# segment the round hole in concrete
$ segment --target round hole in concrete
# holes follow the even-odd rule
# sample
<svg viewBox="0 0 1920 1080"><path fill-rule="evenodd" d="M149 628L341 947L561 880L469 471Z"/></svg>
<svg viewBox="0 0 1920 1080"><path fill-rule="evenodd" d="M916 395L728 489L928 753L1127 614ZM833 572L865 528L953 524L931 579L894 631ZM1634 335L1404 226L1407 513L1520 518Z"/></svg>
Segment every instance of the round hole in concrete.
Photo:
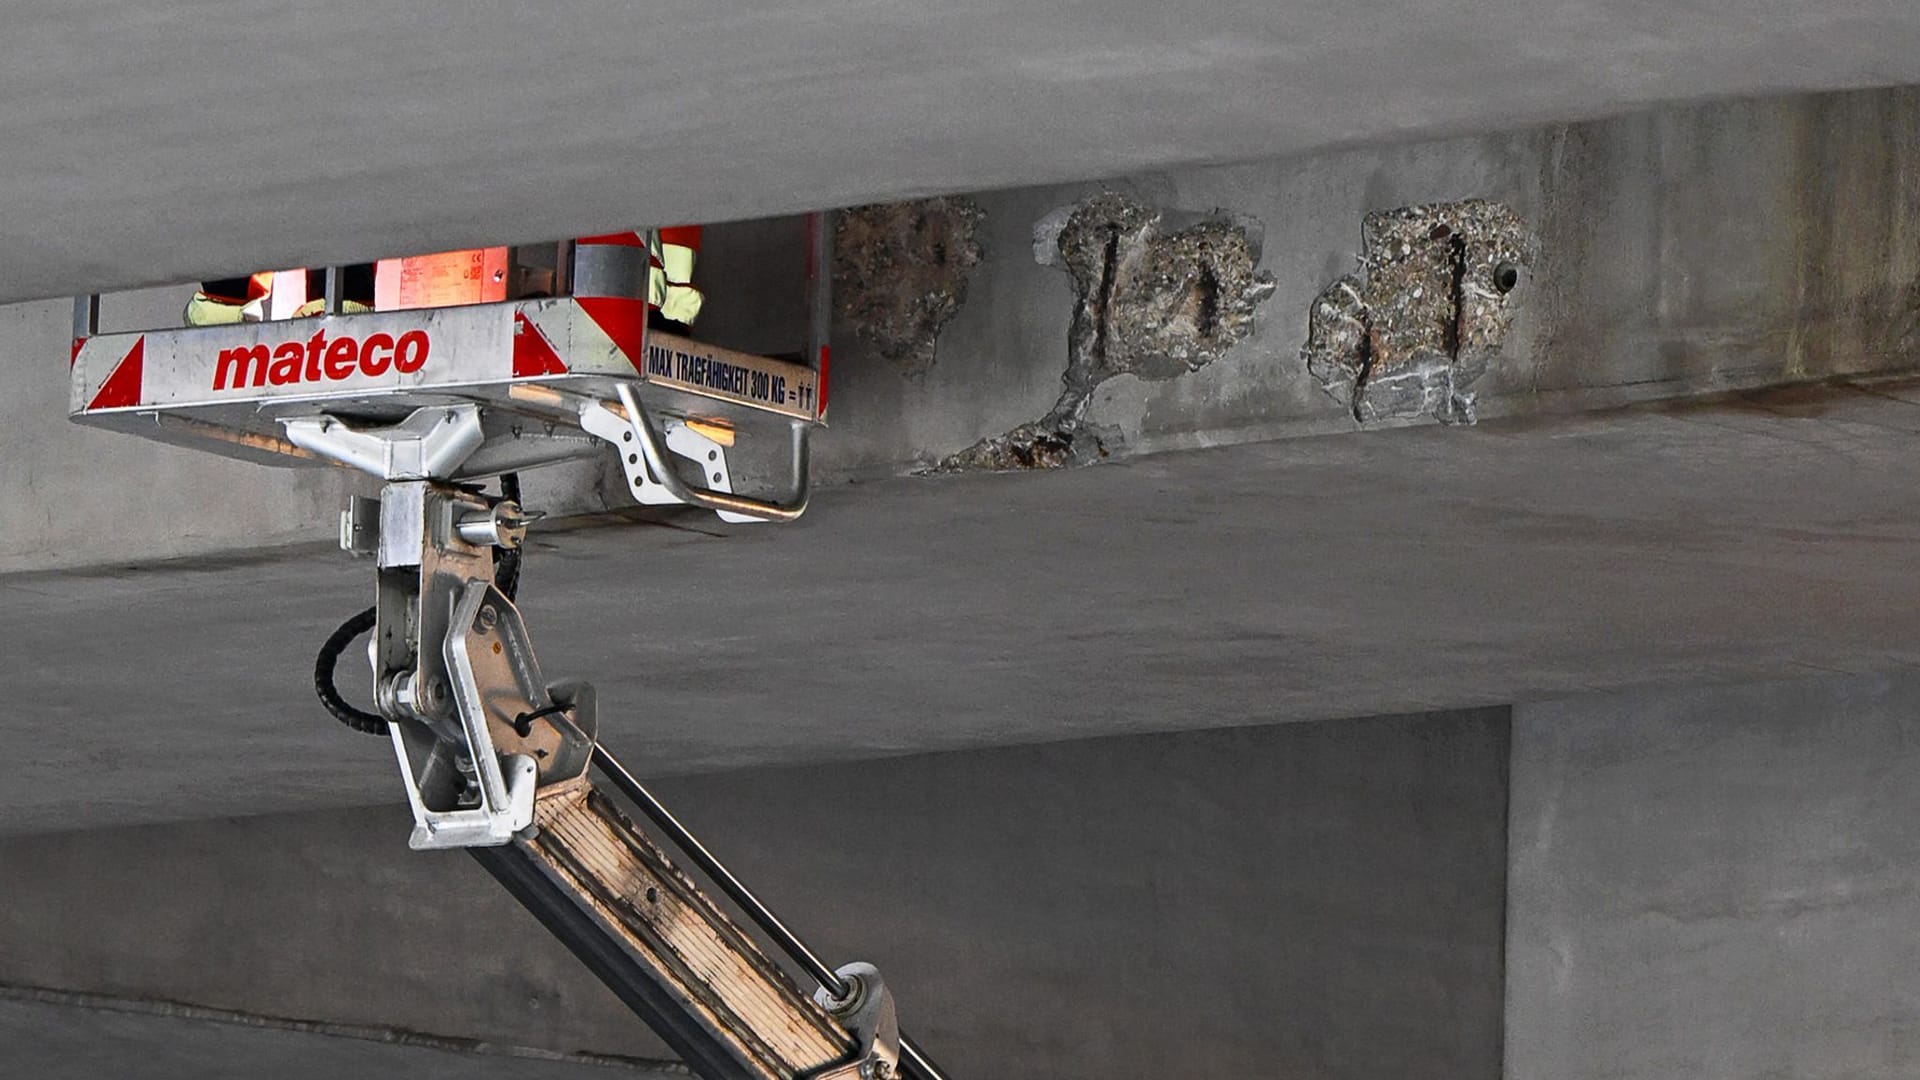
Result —
<svg viewBox="0 0 1920 1080"><path fill-rule="evenodd" d="M1517 286L1519 279L1519 272L1517 267L1511 263L1501 262L1496 266L1493 276L1493 283L1497 291L1503 294L1509 293Z"/></svg>

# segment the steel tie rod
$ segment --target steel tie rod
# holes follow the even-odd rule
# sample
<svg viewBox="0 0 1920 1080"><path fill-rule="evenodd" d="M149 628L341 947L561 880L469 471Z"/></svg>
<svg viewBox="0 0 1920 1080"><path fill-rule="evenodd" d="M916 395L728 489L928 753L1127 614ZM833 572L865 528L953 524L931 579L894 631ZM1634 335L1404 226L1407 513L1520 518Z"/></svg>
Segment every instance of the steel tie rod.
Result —
<svg viewBox="0 0 1920 1080"><path fill-rule="evenodd" d="M671 811L639 780L603 747L595 744L592 758L620 791L771 938L785 952L835 998L843 998L852 988L796 935L673 815ZM921 1080L948 1080L947 1075L901 1031L899 1048L904 1072Z"/></svg>

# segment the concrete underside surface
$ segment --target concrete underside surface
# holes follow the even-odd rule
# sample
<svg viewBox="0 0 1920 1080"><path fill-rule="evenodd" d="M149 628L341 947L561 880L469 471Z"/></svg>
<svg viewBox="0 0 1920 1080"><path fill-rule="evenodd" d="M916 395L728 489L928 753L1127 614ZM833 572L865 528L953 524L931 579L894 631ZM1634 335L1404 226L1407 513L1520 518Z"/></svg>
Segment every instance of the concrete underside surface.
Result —
<svg viewBox="0 0 1920 1080"><path fill-rule="evenodd" d="M1518 708L1513 718L1507 930L1506 1076L1576 1079L1793 1077L1799 1080L1904 1080L1920 1074L1920 1012L1912 977L1920 958L1920 836L1912 826L1920 796L1920 681L1898 677L1830 677L1604 696Z"/></svg>
<svg viewBox="0 0 1920 1080"><path fill-rule="evenodd" d="M1509 710L1490 710L1099 739L661 780L658 794L831 964L862 958L885 972L910 1035L955 1078L1313 1077L1317 1080L1489 1080L1499 1072L1501 1037ZM390 806L0 839L0 985L45 987L532 1047L649 1061L671 1054L470 857L406 849L407 810ZM0 1064L11 1044L0 1027Z"/></svg>
<svg viewBox="0 0 1920 1080"><path fill-rule="evenodd" d="M59 994L12 995L0 990L0 1076L52 1080L255 1080L266 1075L282 1080L403 1077L413 1080L464 1080L478 1075L499 1080L665 1080L688 1075L678 1067L641 1067L612 1062L570 1059L550 1054L477 1053L444 1041L344 1032L323 1025L265 1022L210 1010L96 1001Z"/></svg>
<svg viewBox="0 0 1920 1080"><path fill-rule="evenodd" d="M1114 734L1383 714L1531 700L1602 690L1827 670L1868 671L1909 668L1920 655L1920 610L1911 601L1920 517L1911 464L1920 448L1920 384L1884 383L1781 391L1729 400L1464 429L1423 428L1158 456L1063 473L906 479L827 490L797 526L725 529L705 518L542 531L530 556L521 597L549 677L580 675L598 684L605 740L642 773L702 771ZM0 830L22 832L393 801L398 796L388 747L333 725L309 694L312 653L334 624L369 601L372 566L306 548L257 557L0 578L9 623L0 678L11 704L0 725L15 754Z"/></svg>
<svg viewBox="0 0 1920 1080"><path fill-rule="evenodd" d="M1714 0L1657 6L1633 0L1445 1L1425 4L1111 1L1060 6L1004 0L810 0L773 6L733 2L510 4L435 0L400 7L342 0L95 5L31 0L10 5L0 55L0 239L0 302L283 266L556 237L677 220L732 219L937 191L964 191L1137 172L1191 162L1263 158L1335 146L1599 116L1664 102L1920 81L1920 10L1906 0Z"/></svg>

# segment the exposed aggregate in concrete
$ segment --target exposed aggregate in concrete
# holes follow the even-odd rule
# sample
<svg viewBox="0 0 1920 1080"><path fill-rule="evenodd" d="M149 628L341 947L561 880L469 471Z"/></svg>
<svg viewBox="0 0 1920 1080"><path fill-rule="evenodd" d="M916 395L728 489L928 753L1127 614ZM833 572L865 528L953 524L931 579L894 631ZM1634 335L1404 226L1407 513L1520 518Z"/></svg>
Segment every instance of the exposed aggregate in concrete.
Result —
<svg viewBox="0 0 1920 1080"><path fill-rule="evenodd" d="M978 235L986 214L975 201L964 197L943 197L908 202L868 205L839 212L835 234L834 294L839 315L851 325L860 340L910 378L918 380L935 364L938 333L963 306L971 277L983 254Z"/></svg>
<svg viewBox="0 0 1920 1080"><path fill-rule="evenodd" d="M1072 279L1076 296L1061 397L1045 416L945 458L939 470L1054 468L1097 459L1109 452L1115 433L1092 430L1083 420L1094 389L1105 380L1124 373L1151 380L1171 379L1208 365L1252 332L1254 309L1276 290L1271 274L1257 270L1259 251L1246 222L1217 217L1174 231L1165 231L1162 214L1118 193L1106 192L1082 202L1066 217L1050 247Z"/></svg>
<svg viewBox="0 0 1920 1080"><path fill-rule="evenodd" d="M1472 199L1459 202L1410 206L1366 215L1359 270L1336 281L1313 302L1302 357L1310 373L1360 421L1432 415L1444 423L1473 423L1475 415L1471 385L1497 356L1512 319L1511 293L1536 255L1536 241L1522 218L1501 203Z"/></svg>

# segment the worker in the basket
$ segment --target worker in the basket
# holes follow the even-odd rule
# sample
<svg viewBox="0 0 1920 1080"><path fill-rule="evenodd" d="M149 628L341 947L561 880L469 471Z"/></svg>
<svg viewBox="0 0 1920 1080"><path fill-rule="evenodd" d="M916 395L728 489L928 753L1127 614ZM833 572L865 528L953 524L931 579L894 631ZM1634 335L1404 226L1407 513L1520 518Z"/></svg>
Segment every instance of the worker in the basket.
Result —
<svg viewBox="0 0 1920 1080"><path fill-rule="evenodd" d="M272 274L262 272L245 277L203 281L186 306L183 318L186 325L196 327L262 321L265 317L265 307L271 288ZM342 271L342 313L353 314L372 312L375 301L375 278L374 263L345 266ZM311 269L307 271L306 295L310 298L295 313L296 317L307 317L321 313L325 304L325 270Z"/></svg>
<svg viewBox="0 0 1920 1080"><path fill-rule="evenodd" d="M227 325L261 320L270 290L271 274L257 273L246 277L203 281L186 305L182 320L189 326Z"/></svg>
<svg viewBox="0 0 1920 1080"><path fill-rule="evenodd" d="M701 245L702 227L694 225L664 228L657 231L658 242L649 251L650 265L648 299L656 327L670 331L686 331L700 314L704 296L691 282L695 262ZM646 242L637 231L578 238L579 245L612 245L641 248Z"/></svg>
<svg viewBox="0 0 1920 1080"><path fill-rule="evenodd" d="M657 231L658 242L649 251L648 301L658 328L686 332L702 310L704 296L690 281L701 244L702 226L668 227ZM263 319L272 275L258 272L249 277L204 281L187 305L183 319L188 326L226 325ZM343 314L372 312L376 303L375 266L370 263L343 267ZM295 313L296 318L319 314L324 308L325 271L308 270L307 301ZM579 245L607 244L634 247L644 247L646 242L637 231L579 238Z"/></svg>
<svg viewBox="0 0 1920 1080"><path fill-rule="evenodd" d="M360 314L373 311L376 303L375 263L352 264L341 268L341 314ZM297 319L321 314L325 308L325 270L309 269L307 275L306 302L294 312Z"/></svg>

